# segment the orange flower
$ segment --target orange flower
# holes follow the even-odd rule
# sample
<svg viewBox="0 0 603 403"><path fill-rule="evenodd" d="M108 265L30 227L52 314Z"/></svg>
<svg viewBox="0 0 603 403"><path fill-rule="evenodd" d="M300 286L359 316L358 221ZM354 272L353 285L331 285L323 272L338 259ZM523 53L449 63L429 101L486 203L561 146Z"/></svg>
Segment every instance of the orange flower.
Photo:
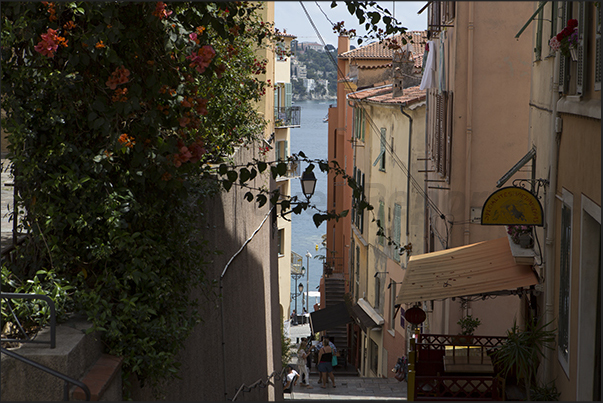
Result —
<svg viewBox="0 0 603 403"><path fill-rule="evenodd" d="M123 84L128 82L130 73L125 67L121 66L114 71L109 79L106 84L110 89L115 90L118 85Z"/></svg>
<svg viewBox="0 0 603 403"><path fill-rule="evenodd" d="M72 21L71 20L69 21L63 25L63 28L66 30L74 29L76 26L76 24Z"/></svg>
<svg viewBox="0 0 603 403"><path fill-rule="evenodd" d="M127 88L122 88L124 89L116 89L112 99L113 102L126 102L128 98L126 97L128 90Z"/></svg>
<svg viewBox="0 0 603 403"><path fill-rule="evenodd" d="M102 40L101 40L95 44L95 47L98 49L107 47L106 46L103 42Z"/></svg>
<svg viewBox="0 0 603 403"><path fill-rule="evenodd" d="M196 28L197 31L200 36L205 30L205 27L200 26Z"/></svg>
<svg viewBox="0 0 603 403"><path fill-rule="evenodd" d="M152 66L156 63L152 60L148 60L147 63L148 65Z"/></svg>
<svg viewBox="0 0 603 403"><path fill-rule="evenodd" d="M119 138L118 141L123 145L126 147L131 148L135 145L135 141L133 137L130 136L129 137L127 133L123 133Z"/></svg>
<svg viewBox="0 0 603 403"><path fill-rule="evenodd" d="M167 172L162 175L161 180L165 181L169 181L172 177L172 175L168 172Z"/></svg>

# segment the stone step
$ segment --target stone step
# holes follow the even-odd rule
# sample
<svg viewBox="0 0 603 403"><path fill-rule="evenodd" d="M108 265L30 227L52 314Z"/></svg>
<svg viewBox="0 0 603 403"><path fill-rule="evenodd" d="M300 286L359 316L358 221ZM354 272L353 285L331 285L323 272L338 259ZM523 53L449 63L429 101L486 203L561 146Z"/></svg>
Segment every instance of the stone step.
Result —
<svg viewBox="0 0 603 403"><path fill-rule="evenodd" d="M91 401L116 401L121 400L122 394L122 389L121 366L123 358L106 354L102 354L88 372L81 380L90 389L91 397ZM85 400L86 397L84 392L80 387L73 389L72 396L74 400Z"/></svg>

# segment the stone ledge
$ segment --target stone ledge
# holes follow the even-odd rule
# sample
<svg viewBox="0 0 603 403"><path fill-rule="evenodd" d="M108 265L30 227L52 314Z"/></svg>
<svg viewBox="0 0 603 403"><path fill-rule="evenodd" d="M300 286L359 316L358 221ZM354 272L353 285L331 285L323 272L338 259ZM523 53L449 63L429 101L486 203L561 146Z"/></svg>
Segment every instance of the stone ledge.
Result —
<svg viewBox="0 0 603 403"><path fill-rule="evenodd" d="M105 393L109 388L120 371L123 358L105 354L103 354L92 367L82 380L83 383L87 385L90 390L91 397L91 401L97 401L101 400ZM84 391L78 387L73 392L73 399L78 400L85 400L86 397ZM120 376L116 379L119 381L121 377Z"/></svg>

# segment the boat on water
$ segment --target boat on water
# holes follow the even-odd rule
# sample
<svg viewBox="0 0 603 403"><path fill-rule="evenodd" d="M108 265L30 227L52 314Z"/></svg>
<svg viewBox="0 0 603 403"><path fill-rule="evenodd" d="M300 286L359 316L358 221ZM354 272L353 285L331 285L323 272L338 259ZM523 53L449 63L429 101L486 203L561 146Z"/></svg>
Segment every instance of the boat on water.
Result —
<svg viewBox="0 0 603 403"><path fill-rule="evenodd" d="M323 119L323 121L324 123L328 122L328 113Z"/></svg>

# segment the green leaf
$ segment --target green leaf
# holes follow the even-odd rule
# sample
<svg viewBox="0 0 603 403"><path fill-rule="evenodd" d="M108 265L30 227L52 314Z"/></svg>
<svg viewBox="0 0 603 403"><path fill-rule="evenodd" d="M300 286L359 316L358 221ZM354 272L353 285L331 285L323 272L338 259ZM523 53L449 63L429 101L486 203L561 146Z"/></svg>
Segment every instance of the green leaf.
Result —
<svg viewBox="0 0 603 403"><path fill-rule="evenodd" d="M100 112L106 112L106 104L99 98L97 98L92 104L92 108Z"/></svg>
<svg viewBox="0 0 603 403"><path fill-rule="evenodd" d="M225 175L228 171L228 166L225 164L221 164L219 167L218 171L220 175Z"/></svg>
<svg viewBox="0 0 603 403"><path fill-rule="evenodd" d="M313 220L316 227L317 228L326 220L328 216L325 214L323 214L317 213L313 215Z"/></svg>
<svg viewBox="0 0 603 403"><path fill-rule="evenodd" d="M235 182L237 179L238 175L236 171L228 171L226 175L229 181L231 182Z"/></svg>
<svg viewBox="0 0 603 403"><path fill-rule="evenodd" d="M258 169L260 173L262 173L267 169L268 165L267 163L262 161L258 161Z"/></svg>
<svg viewBox="0 0 603 403"><path fill-rule="evenodd" d="M242 168L239 173L239 175L240 183L243 184L248 181L251 176L251 174L249 170L245 168Z"/></svg>
<svg viewBox="0 0 603 403"><path fill-rule="evenodd" d="M266 203L267 202L267 198L266 196L262 194L258 194L256 197L256 199L258 202L258 206L259 208L263 207Z"/></svg>
<svg viewBox="0 0 603 403"><path fill-rule="evenodd" d="M254 198L252 192L247 192L244 197L248 202L254 201L253 200Z"/></svg>

